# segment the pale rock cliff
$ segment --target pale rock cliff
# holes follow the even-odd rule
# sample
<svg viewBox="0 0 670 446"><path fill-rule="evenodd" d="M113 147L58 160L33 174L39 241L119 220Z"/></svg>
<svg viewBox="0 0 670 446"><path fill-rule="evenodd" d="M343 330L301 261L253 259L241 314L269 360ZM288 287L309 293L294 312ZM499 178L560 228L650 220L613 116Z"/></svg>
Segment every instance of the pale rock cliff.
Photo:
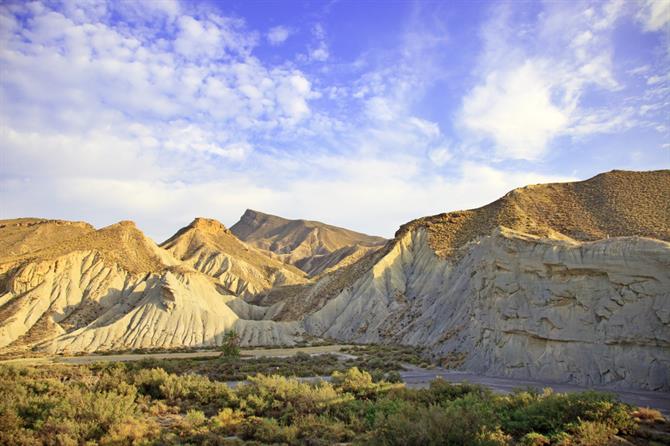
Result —
<svg viewBox="0 0 670 446"><path fill-rule="evenodd" d="M464 246L456 260L439 258L429 246L427 229L418 228L406 232L373 268L305 321L306 330L315 335L356 342L391 342L427 346L436 357L447 358L452 366L486 374L591 384L604 384L660 390L670 390L670 243L637 237L621 237L586 243L545 239L501 228Z"/></svg>

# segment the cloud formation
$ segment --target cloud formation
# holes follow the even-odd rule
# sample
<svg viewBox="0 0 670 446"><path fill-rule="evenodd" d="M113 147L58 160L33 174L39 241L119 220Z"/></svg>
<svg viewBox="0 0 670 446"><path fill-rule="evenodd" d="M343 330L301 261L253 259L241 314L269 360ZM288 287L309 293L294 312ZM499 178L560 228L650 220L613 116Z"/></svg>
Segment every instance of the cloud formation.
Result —
<svg viewBox="0 0 670 446"><path fill-rule="evenodd" d="M613 36L620 20L632 21L649 40L667 25L667 11L651 1L635 8L622 2L545 4L537 11L518 11L513 4L491 4L486 19L465 16L473 25L461 31L448 14L413 6L391 34L349 36L336 33L344 25L322 13L250 27L245 18L225 11L225 5L174 1L146 2L93 2L3 3L0 7L0 198L1 217L38 216L88 220L99 226L130 218L159 240L197 215L212 216L232 225L247 206L289 217L318 219L389 237L400 224L422 215L482 205L514 187L530 183L567 180L585 175L553 144L561 138L570 138L576 148L581 140L628 130L646 132L644 142L664 139L669 94L666 59L645 55L625 66L617 59ZM636 149L628 167L654 163L661 145ZM480 29L480 39L473 39L471 29Z"/></svg>

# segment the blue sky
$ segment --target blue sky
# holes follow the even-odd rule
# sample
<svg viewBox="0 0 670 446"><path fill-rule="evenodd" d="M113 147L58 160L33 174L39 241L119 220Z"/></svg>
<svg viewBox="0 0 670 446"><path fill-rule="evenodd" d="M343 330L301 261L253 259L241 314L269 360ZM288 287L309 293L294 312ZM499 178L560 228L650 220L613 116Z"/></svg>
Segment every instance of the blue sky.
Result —
<svg viewBox="0 0 670 446"><path fill-rule="evenodd" d="M314 219L388 237L403 223L419 216L484 205L512 188L531 183L583 179L610 169L646 170L670 167L670 0L576 2L366 1L202 1L85 1L1 3L0 14L0 218L27 216L85 220L99 226L130 218L159 242L196 216L214 217L231 226L247 207L292 218Z"/></svg>

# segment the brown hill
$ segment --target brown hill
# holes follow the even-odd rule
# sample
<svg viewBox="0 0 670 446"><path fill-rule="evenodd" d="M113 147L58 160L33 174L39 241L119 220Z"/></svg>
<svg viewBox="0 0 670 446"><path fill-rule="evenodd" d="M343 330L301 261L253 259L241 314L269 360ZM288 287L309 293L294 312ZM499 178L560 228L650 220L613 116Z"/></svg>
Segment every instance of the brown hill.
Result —
<svg viewBox="0 0 670 446"><path fill-rule="evenodd" d="M620 171L614 170L580 182L540 184L514 189L498 200L477 209L444 213L415 220L403 225L395 235L399 238L406 232L422 226L429 229L431 247L441 256L447 257L467 243L482 235L489 235L494 228L501 226L538 236L557 239L566 238L581 241L589 241L620 236L641 236L670 241L670 170L663 170L644 172Z"/></svg>
<svg viewBox="0 0 670 446"><path fill-rule="evenodd" d="M20 218L9 220L0 220L0 259L5 259L20 256L56 243L75 238L96 231L89 223L31 218Z"/></svg>
<svg viewBox="0 0 670 446"><path fill-rule="evenodd" d="M152 240L147 237L130 221L124 221L96 230L89 223L33 219L19 219L15 220L4 220L0 229L0 246L7 247L0 256L0 263L4 264L29 261L54 259L74 251L97 251L104 259L118 264L131 273L156 272L175 263Z"/></svg>
<svg viewBox="0 0 670 446"><path fill-rule="evenodd" d="M160 245L178 259L197 270L216 278L233 293L239 295L249 295L278 285L303 283L307 281L304 272L293 266L284 263L267 255L237 239L222 223L212 219L196 218L192 223L181 229L173 236Z"/></svg>
<svg viewBox="0 0 670 446"><path fill-rule="evenodd" d="M332 269L338 265L351 263L352 259L346 260L350 255L355 254L355 259L360 258L361 249L342 250L345 248L361 247L363 253L371 248L376 249L384 244L386 240L380 237L372 236L315 221L303 220L292 220L248 209L237 223L231 227L231 231L240 239L258 248L272 253L284 261L295 265L311 275L317 275L328 269Z"/></svg>

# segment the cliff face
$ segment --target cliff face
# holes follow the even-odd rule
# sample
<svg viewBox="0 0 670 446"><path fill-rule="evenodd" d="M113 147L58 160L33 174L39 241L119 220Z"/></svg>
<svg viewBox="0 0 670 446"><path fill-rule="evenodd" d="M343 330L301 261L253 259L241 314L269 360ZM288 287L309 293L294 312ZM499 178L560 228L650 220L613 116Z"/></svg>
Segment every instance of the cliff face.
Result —
<svg viewBox="0 0 670 446"><path fill-rule="evenodd" d="M661 390L670 390L670 243L632 236L587 243L554 241L500 228L470 244L456 263L437 257L428 243L428 230L420 228L405 233L388 253L350 287L306 319L307 330L316 335L357 342L392 342L427 346L436 357L445 358L447 365L487 374L591 384L607 384Z"/></svg>

